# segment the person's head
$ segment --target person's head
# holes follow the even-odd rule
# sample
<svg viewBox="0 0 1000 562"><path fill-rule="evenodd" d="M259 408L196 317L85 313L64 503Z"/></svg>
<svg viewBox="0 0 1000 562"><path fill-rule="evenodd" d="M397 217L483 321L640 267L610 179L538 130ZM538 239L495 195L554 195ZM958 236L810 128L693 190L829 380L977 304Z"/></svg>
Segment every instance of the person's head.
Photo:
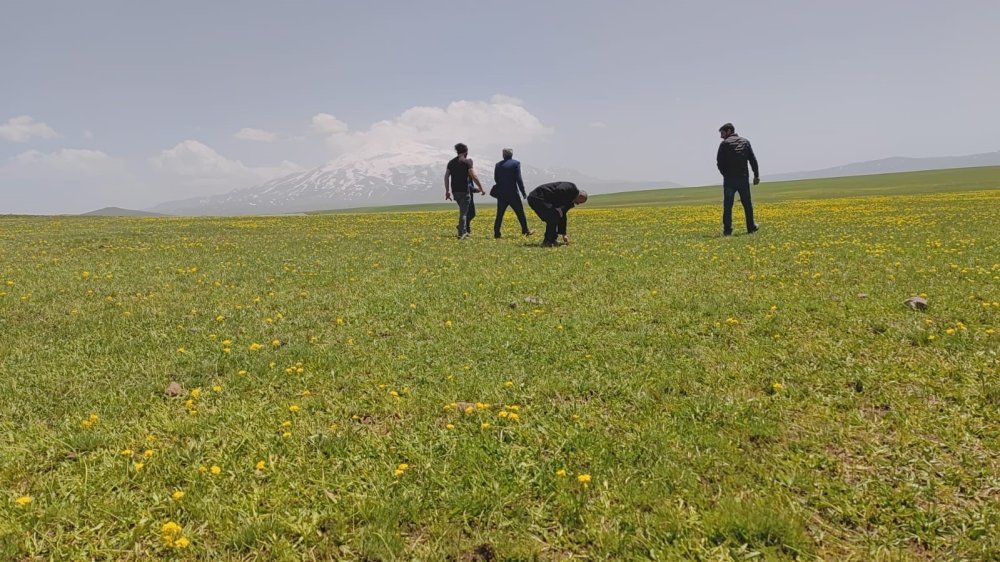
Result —
<svg viewBox="0 0 1000 562"><path fill-rule="evenodd" d="M458 155L464 155L468 154L468 147L463 143L458 143L454 147Z"/></svg>
<svg viewBox="0 0 1000 562"><path fill-rule="evenodd" d="M719 128L720 137L724 139L734 134L735 134L735 129L732 123L726 123Z"/></svg>
<svg viewBox="0 0 1000 562"><path fill-rule="evenodd" d="M511 148L503 148L502 152L502 156L504 160L508 160L512 158L513 156L513 149Z"/></svg>
<svg viewBox="0 0 1000 562"><path fill-rule="evenodd" d="M574 200L575 205L580 205L586 202L588 198L588 195L586 191L581 190L577 196Z"/></svg>

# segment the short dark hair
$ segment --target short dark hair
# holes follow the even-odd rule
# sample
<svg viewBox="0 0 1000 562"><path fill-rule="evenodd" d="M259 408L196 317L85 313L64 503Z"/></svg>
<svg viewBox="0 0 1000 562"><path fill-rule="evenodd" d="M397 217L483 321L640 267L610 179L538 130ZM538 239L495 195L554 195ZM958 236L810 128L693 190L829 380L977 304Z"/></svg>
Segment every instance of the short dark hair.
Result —
<svg viewBox="0 0 1000 562"><path fill-rule="evenodd" d="M735 132L735 128L732 123L725 123L719 128L719 132L723 132L727 131L731 132Z"/></svg>
<svg viewBox="0 0 1000 562"><path fill-rule="evenodd" d="M468 147L463 143L459 143L455 145L455 149L458 154L463 154L468 152Z"/></svg>

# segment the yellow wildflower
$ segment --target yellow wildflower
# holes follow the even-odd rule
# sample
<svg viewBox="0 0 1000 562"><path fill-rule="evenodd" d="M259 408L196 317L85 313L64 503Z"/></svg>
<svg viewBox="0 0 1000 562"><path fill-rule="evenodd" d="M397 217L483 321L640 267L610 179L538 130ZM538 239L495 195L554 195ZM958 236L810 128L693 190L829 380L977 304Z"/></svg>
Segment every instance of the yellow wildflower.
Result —
<svg viewBox="0 0 1000 562"><path fill-rule="evenodd" d="M19 496L15 501L16 504L23 507L31 503L34 499L30 496Z"/></svg>

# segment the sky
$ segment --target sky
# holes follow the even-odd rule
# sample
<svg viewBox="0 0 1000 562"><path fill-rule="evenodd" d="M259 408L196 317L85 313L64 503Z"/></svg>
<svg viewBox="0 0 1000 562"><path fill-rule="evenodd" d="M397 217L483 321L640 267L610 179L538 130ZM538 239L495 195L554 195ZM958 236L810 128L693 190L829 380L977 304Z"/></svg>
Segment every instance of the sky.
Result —
<svg viewBox="0 0 1000 562"><path fill-rule="evenodd" d="M371 150L381 143L470 144L472 157L494 161L501 146L512 145L521 162L543 168L562 167L607 180L671 181L691 186L719 183L714 161L720 124L731 121L753 144L765 183L768 174L814 169L892 156L947 156L999 151L997 94L1000 90L1000 60L995 42L1000 2L989 0L942 2L938 0L694 2L659 0L507 0L503 2L259 0L186 2L0 0L0 214L83 212L105 206L147 208L164 201L220 193L320 165L351 150Z"/></svg>

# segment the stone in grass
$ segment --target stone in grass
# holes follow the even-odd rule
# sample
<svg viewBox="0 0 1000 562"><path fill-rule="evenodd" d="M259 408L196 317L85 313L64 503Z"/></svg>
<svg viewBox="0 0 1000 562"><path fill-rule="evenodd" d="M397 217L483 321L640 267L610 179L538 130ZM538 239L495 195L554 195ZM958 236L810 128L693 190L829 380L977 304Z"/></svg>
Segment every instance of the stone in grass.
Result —
<svg viewBox="0 0 1000 562"><path fill-rule="evenodd" d="M518 304L516 301L512 301L508 304L511 309L515 309L517 308Z"/></svg>
<svg viewBox="0 0 1000 562"><path fill-rule="evenodd" d="M904 301L904 304L915 310L925 310L928 305L928 301L921 297L910 297Z"/></svg>
<svg viewBox="0 0 1000 562"><path fill-rule="evenodd" d="M524 298L524 302L531 304L537 305L541 305L542 304L542 300L538 297L533 295L529 295Z"/></svg>
<svg viewBox="0 0 1000 562"><path fill-rule="evenodd" d="M176 397L182 395L184 391L182 386L176 381L171 381L168 385L165 390L164 395L170 397Z"/></svg>
<svg viewBox="0 0 1000 562"><path fill-rule="evenodd" d="M857 296L857 298L862 299L867 299L869 295L866 293L858 293Z"/></svg>

